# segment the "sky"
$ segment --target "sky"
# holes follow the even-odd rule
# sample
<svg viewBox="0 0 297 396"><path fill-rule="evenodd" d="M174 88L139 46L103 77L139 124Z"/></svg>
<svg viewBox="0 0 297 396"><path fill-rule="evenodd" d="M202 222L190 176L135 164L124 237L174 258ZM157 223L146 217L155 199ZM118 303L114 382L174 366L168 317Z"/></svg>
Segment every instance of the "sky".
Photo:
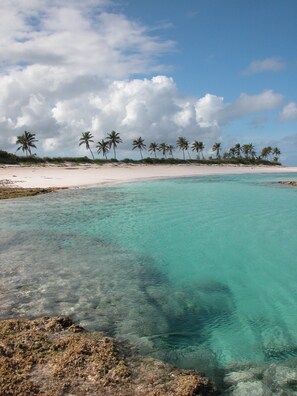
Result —
<svg viewBox="0 0 297 396"><path fill-rule="evenodd" d="M53 0L0 0L0 149L16 152L16 137L26 130L36 134L38 140L36 153L40 156L56 156L89 155L84 146L79 146L79 139L83 131L91 131L94 137L93 146L113 130L119 133L123 141L118 150L118 158L139 158L139 153L131 150L133 140L141 136L148 146L151 142L174 144L180 135L191 141L203 141L209 155L214 142L221 142L224 151L235 144L253 143L258 151L264 146L278 147L281 151L281 161L288 165L297 165L297 0ZM182 157L178 150L175 155Z"/></svg>

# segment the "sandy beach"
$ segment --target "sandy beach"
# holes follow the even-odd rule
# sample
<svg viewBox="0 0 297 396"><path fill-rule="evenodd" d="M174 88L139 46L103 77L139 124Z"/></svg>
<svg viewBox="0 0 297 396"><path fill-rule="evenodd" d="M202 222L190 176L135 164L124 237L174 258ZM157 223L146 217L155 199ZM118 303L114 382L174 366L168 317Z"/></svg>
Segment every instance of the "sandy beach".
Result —
<svg viewBox="0 0 297 396"><path fill-rule="evenodd" d="M140 165L118 164L109 164L100 166L93 165L67 166L4 166L0 167L0 183L17 187L30 188L74 188L105 185L144 180L180 177L202 176L209 175L232 174L248 174L271 173L290 173L297 172L297 167L259 166L230 166L168 165Z"/></svg>

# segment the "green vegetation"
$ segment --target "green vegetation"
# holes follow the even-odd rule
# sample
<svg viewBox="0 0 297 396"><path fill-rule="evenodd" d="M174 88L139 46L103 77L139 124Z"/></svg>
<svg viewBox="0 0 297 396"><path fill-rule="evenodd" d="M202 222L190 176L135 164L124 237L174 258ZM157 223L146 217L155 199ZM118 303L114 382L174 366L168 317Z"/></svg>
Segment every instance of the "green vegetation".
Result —
<svg viewBox="0 0 297 396"><path fill-rule="evenodd" d="M157 158L156 154L157 152L158 150L159 152L159 145L155 142L151 142L153 143L150 143L148 151L152 153L154 153L154 157Z"/></svg>
<svg viewBox="0 0 297 396"><path fill-rule="evenodd" d="M93 136L90 131L86 131L88 132L83 132L81 137L80 140L79 146L83 145L83 143L86 147L91 153L93 160L95 159L92 151L90 147L90 143L95 141L91 140L93 139Z"/></svg>
<svg viewBox="0 0 297 396"><path fill-rule="evenodd" d="M36 146L34 143L38 141L35 138L35 134L33 134L27 131L25 131L23 135L17 136L16 144L17 144L21 145L17 148L17 151L21 149L24 153L25 151L26 156L31 155L32 155L31 150L31 148L36 148Z"/></svg>
<svg viewBox="0 0 297 396"><path fill-rule="evenodd" d="M212 148L212 152L213 150L216 154L217 159L220 159L221 158L220 154L221 150L221 143L215 143Z"/></svg>
<svg viewBox="0 0 297 396"><path fill-rule="evenodd" d="M137 149L135 148L139 149L141 157L141 159L143 159L143 155L142 152L146 147L146 145L144 143L144 138L143 140L140 136L138 139L133 140L132 146L132 150Z"/></svg>
<svg viewBox="0 0 297 396"><path fill-rule="evenodd" d="M119 143L122 143L122 139L120 137L119 133L113 131L107 135L107 143L108 143L110 148L113 148L114 152L114 159L116 159L116 148Z"/></svg>
<svg viewBox="0 0 297 396"><path fill-rule="evenodd" d="M98 154L100 154L102 151L102 154L105 158L107 161L107 153L109 152L110 148L109 142L103 139L102 140L98 142L96 147L97 149Z"/></svg>
<svg viewBox="0 0 297 396"><path fill-rule="evenodd" d="M279 148L269 146L263 147L258 155L252 143L242 145L238 143L222 154L222 143L218 142L214 143L211 149L215 154L216 158L209 157L205 158L204 154L205 148L204 142L195 140L191 145L185 137L179 136L175 146L165 143L151 142L148 147L148 151L153 157L144 158L143 151L147 149L143 138L134 139L132 143L132 150L139 149L141 159L137 161L126 158L120 162L143 163L176 163L219 164L270 165L280 165L279 158L281 154ZM116 155L116 149L120 143L123 143L119 133L113 131L107 134L106 138L97 142L96 148L98 154L102 154L104 159L95 159L90 143L94 143L94 137L90 131L83 132L79 142L79 146L83 145L91 152L92 160L87 157L37 157L36 154L32 155L31 148L36 148L36 144L35 134L25 131L23 135L18 136L16 142L19 146L16 151L21 150L27 155L21 157L4 151L0 151L0 164L61 164L68 162L76 164L83 163L91 163L102 164L107 161L117 162ZM173 152L177 147L182 153L183 159L173 158ZM113 148L114 158L107 160L107 154ZM192 159L190 155L189 149L196 154L196 159ZM162 158L158 158L157 152L162 154ZM186 152L189 159L186 161Z"/></svg>
<svg viewBox="0 0 297 396"><path fill-rule="evenodd" d="M188 152L189 144L188 140L184 137L178 137L177 142L176 140L176 145L183 153L183 158L185 161L185 152ZM189 153L188 154L189 156ZM189 157L190 159L190 156Z"/></svg>

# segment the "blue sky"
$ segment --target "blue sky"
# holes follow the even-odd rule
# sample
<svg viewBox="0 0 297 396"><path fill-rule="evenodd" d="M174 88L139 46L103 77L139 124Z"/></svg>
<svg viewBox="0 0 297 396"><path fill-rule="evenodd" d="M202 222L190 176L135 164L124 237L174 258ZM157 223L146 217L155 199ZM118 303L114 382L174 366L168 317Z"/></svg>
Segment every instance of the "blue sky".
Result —
<svg viewBox="0 0 297 396"><path fill-rule="evenodd" d="M136 157L137 153L131 151L131 141L142 135L148 145L151 141L174 143L178 135L186 136L190 141L203 139L209 151L214 141L220 141L225 149L238 142L242 144L253 142L259 150L264 145L278 146L282 152L282 160L285 164L297 165L297 23L297 0L184 0L119 0L53 1L45 0L3 0L0 5L2 18L0 50L0 148L15 152L15 138L25 130L35 132L39 140L38 155L86 155L77 142L82 131L91 130L96 142L112 130L118 131L124 141L120 151L120 157Z"/></svg>
<svg viewBox="0 0 297 396"><path fill-rule="evenodd" d="M260 90L273 87L277 90L287 89L289 101L296 99L296 85L289 83L287 79L293 78L296 71L296 32L297 2L293 0L246 1L242 0L191 0L184 1L175 0L129 1L123 9L136 20L140 19L150 26L168 26L166 30L160 29L159 33L165 38L175 40L177 50L163 59L171 68L170 73L174 78L180 89L195 95L202 95L209 92L222 96L231 101L238 96L238 92L256 93ZM252 61L275 57L288 65L282 73L257 73L247 76L242 75Z"/></svg>

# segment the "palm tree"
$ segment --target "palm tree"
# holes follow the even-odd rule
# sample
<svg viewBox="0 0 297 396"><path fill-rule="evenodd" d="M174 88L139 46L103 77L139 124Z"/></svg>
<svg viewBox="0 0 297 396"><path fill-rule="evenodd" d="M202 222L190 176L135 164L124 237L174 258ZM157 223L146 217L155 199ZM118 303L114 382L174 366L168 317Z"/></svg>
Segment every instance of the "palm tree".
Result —
<svg viewBox="0 0 297 396"><path fill-rule="evenodd" d="M100 141L98 141L97 146L96 146L98 154L102 152L102 153L106 160L107 160L107 153L108 153L110 149L110 145L109 142L103 139Z"/></svg>
<svg viewBox="0 0 297 396"><path fill-rule="evenodd" d="M200 149L200 145L198 141L197 140L193 142L191 146L192 151L196 151L197 155L197 158L200 159L199 155Z"/></svg>
<svg viewBox="0 0 297 396"><path fill-rule="evenodd" d="M82 132L82 137L80 139L79 147L80 146L84 144L85 144L87 150L90 150L93 160L95 160L93 153L90 147L90 143L95 141L91 140L93 139L93 136L90 131L86 131L88 132Z"/></svg>
<svg viewBox="0 0 297 396"><path fill-rule="evenodd" d="M120 137L119 133L113 131L107 135L107 140L110 146L110 148L113 147L114 153L114 157L116 160L116 148L119 143L122 143L122 139Z"/></svg>
<svg viewBox="0 0 297 396"><path fill-rule="evenodd" d="M218 143L218 142L214 144L212 148L212 151L216 152L216 155L218 159L220 158L221 144L222 143Z"/></svg>
<svg viewBox="0 0 297 396"><path fill-rule="evenodd" d="M271 154L272 150L272 149L269 145L268 147L264 147L261 152L261 157L264 157L262 158L267 159L267 157Z"/></svg>
<svg viewBox="0 0 297 396"><path fill-rule="evenodd" d="M173 145L168 145L167 148L168 153L170 154L173 159L173 152L175 148Z"/></svg>
<svg viewBox="0 0 297 396"><path fill-rule="evenodd" d="M240 144L241 143L237 143L236 145L235 143L234 150L235 148L235 153L237 156L238 159L241 155L241 152L242 148Z"/></svg>
<svg viewBox="0 0 297 396"><path fill-rule="evenodd" d="M201 153L202 157L203 160L204 158L203 150L205 149L205 146L203 142L201 141L197 142L199 143L199 152Z"/></svg>
<svg viewBox="0 0 297 396"><path fill-rule="evenodd" d="M249 154L252 159L255 159L256 155L256 153L254 145L251 143L248 144L249 148Z"/></svg>
<svg viewBox="0 0 297 396"><path fill-rule="evenodd" d="M20 144L16 151L22 149L22 151L26 153L26 156L31 155L31 149L32 147L36 148L36 146L34 143L38 141L35 138L36 135L31 133L27 131L25 131L23 135L17 136L16 144Z"/></svg>
<svg viewBox="0 0 297 396"><path fill-rule="evenodd" d="M166 154L168 146L166 143L163 143L159 144L159 150L162 151L163 157L167 158L166 157Z"/></svg>
<svg viewBox="0 0 297 396"><path fill-rule="evenodd" d="M151 142L153 143L150 143L148 152L149 150L149 152L153 152L155 157L156 158L157 158L156 153L158 150L159 152L159 146L156 142Z"/></svg>
<svg viewBox="0 0 297 396"><path fill-rule="evenodd" d="M241 149L244 154L246 159L248 159L251 153L251 145L249 144L244 144L241 148Z"/></svg>
<svg viewBox="0 0 297 396"><path fill-rule="evenodd" d="M132 147L133 145L132 150L137 149L135 148L139 149L141 157L141 159L143 159L142 150L146 148L146 145L144 143L144 138L143 140L140 136L138 139L133 140Z"/></svg>
<svg viewBox="0 0 297 396"><path fill-rule="evenodd" d="M203 143L204 142L198 141L197 140L193 142L191 147L192 149L192 151L196 151L197 152L197 156L199 160L200 158L200 152L202 155L203 160L204 158L203 151L205 147Z"/></svg>
<svg viewBox="0 0 297 396"><path fill-rule="evenodd" d="M234 158L236 153L236 151L235 147L231 147L229 150L229 153L232 158Z"/></svg>
<svg viewBox="0 0 297 396"><path fill-rule="evenodd" d="M183 137L178 137L176 144L179 149L182 150L183 154L183 158L185 161L185 151L188 151L189 144L187 139Z"/></svg>
<svg viewBox="0 0 297 396"><path fill-rule="evenodd" d="M273 155L275 156L274 159L275 162L278 162L279 158L279 157L281 153L278 147L275 147L273 150Z"/></svg>

